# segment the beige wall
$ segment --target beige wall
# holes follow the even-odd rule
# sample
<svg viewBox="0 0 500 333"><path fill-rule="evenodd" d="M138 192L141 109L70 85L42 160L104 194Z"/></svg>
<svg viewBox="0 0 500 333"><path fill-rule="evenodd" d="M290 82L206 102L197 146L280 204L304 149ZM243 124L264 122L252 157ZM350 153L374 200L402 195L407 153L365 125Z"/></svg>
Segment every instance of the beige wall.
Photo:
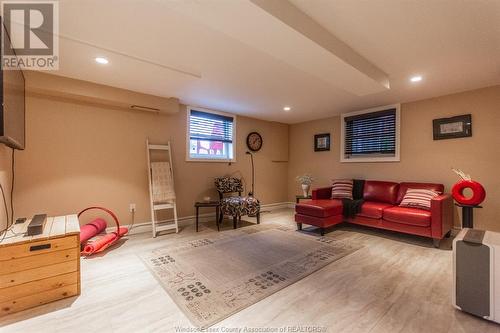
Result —
<svg viewBox="0 0 500 333"><path fill-rule="evenodd" d="M245 137L251 131L256 130L263 134L264 148L256 154L256 195L263 204L283 202L287 200L287 163L271 162L271 147L266 140L275 129L281 129L284 125L243 117L237 117L237 161L230 166L226 163L185 162L186 138L186 110L181 105L181 111L173 115L159 115L154 113L113 109L71 102L50 98L29 96L27 100L27 149L17 154L17 184L15 202L16 216L31 216L38 212L45 212L51 215L71 214L91 205L102 205L116 212L122 223L129 224L133 218L128 209L131 202L137 204L136 223L150 221L145 142L148 136L153 143L166 143L169 139L173 146L174 171L178 201L178 212L181 217L193 215L193 203L207 195L215 198L216 194L213 188L213 177L230 174L242 175L247 185L246 192L250 189L251 177L249 156L245 154ZM286 149L288 133L286 132L280 141Z"/></svg>
<svg viewBox="0 0 500 333"><path fill-rule="evenodd" d="M237 162L232 164L185 162L186 124L186 111L183 105L175 115L164 115L98 106L55 98L28 96L27 101L27 150L16 152L16 181L15 202L16 216L30 216L40 211L53 215L74 213L90 205L99 204L115 210L123 224L129 224L133 219L128 210L129 203L137 204L136 223L150 221L149 211L145 147L146 136L157 143L172 142L174 154L174 169L180 217L193 215L193 203L207 195L217 197L213 187L213 178L225 174L241 175L250 189L250 165L245 146L246 134L255 130L263 134L264 142L262 150L256 154L256 195L264 204L291 201L300 190L294 179L298 174L311 173L317 178L315 186L329 185L331 178L354 177L385 180L443 182L448 191L457 178L451 171L451 167L461 168L483 184L488 193L483 209L476 212L476 227L500 230L500 223L496 223L496 216L500 215L500 181L497 173L500 148L500 86L496 86L402 105L401 124L401 163L339 163L339 116L290 126L244 117L237 117ZM432 141L432 119L466 113L473 113L473 136L469 138L437 141ZM10 149L0 145L0 180L5 187L10 189ZM313 134L331 132L333 149L329 152L313 152ZM5 225L4 209L0 206L0 227ZM459 224L458 213L455 224Z"/></svg>
<svg viewBox="0 0 500 333"><path fill-rule="evenodd" d="M487 192L487 198L482 208L476 211L475 227L500 231L500 179L499 175L500 153L500 86L487 88L404 104L401 110L401 161L392 163L340 163L340 117L334 117L290 126L289 200L293 199L295 194L301 192L294 180L295 176L304 173L310 173L317 178L315 187L328 185L333 178L357 178L381 180L434 182L444 183L448 192L458 178L451 170L452 167L459 168L472 175L473 179L483 183ZM468 138L434 141L432 137L432 119L462 114L471 113L473 122L473 136ZM332 136L332 150L328 152L313 152L313 134L330 132ZM456 225L460 224L458 214L455 220Z"/></svg>
<svg viewBox="0 0 500 333"><path fill-rule="evenodd" d="M10 203L11 181L11 149L4 145L0 144L0 182L5 192L6 199L7 201L8 213L10 216ZM6 227L7 223L7 218L2 198L0 192L0 231Z"/></svg>

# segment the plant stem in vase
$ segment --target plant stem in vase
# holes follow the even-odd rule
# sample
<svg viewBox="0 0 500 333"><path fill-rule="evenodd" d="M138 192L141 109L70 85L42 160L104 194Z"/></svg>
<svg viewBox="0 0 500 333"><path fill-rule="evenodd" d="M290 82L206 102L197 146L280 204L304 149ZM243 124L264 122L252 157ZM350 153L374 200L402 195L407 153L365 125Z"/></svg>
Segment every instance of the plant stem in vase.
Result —
<svg viewBox="0 0 500 333"><path fill-rule="evenodd" d="M308 197L309 195L310 185L308 184L303 184L301 185L302 187L304 197Z"/></svg>

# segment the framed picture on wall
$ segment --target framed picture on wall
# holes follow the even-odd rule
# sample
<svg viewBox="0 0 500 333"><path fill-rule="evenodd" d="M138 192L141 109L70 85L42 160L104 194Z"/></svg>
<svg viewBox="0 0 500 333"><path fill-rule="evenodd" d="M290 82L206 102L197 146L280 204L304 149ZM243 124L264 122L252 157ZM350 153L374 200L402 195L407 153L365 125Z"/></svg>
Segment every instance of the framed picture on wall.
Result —
<svg viewBox="0 0 500 333"><path fill-rule="evenodd" d="M455 117L435 119L433 121L433 136L434 140L450 139L457 138L468 137L472 136L472 127L471 114L465 114L467 115L453 116Z"/></svg>
<svg viewBox="0 0 500 333"><path fill-rule="evenodd" d="M330 133L324 133L322 134L318 134L314 135L314 150L315 152L320 151L329 151L330 149Z"/></svg>

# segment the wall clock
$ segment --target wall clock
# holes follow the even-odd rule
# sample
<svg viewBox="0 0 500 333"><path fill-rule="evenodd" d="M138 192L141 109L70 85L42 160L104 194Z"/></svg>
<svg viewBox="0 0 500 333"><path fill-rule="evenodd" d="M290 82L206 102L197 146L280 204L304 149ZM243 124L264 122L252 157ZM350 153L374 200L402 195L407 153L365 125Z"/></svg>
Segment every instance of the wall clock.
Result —
<svg viewBox="0 0 500 333"><path fill-rule="evenodd" d="M259 133L255 132L252 132L248 134L246 142L247 144L247 146L250 150L255 152L260 150L262 147L263 141L262 137Z"/></svg>

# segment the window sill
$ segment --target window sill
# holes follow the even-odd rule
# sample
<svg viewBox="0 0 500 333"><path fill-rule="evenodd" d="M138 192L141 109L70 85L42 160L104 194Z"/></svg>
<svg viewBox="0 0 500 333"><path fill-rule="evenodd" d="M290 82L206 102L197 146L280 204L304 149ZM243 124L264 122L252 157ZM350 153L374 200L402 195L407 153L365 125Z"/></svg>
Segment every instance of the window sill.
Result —
<svg viewBox="0 0 500 333"><path fill-rule="evenodd" d="M341 158L340 162L343 163L363 163L384 162L400 162L400 158L398 157L369 157L365 158L351 158L349 159L345 158Z"/></svg>
<svg viewBox="0 0 500 333"><path fill-rule="evenodd" d="M201 159L195 158L197 159L190 158L186 158L186 162L200 162L219 163L235 163L236 161L236 159L231 159L233 160L227 159Z"/></svg>

